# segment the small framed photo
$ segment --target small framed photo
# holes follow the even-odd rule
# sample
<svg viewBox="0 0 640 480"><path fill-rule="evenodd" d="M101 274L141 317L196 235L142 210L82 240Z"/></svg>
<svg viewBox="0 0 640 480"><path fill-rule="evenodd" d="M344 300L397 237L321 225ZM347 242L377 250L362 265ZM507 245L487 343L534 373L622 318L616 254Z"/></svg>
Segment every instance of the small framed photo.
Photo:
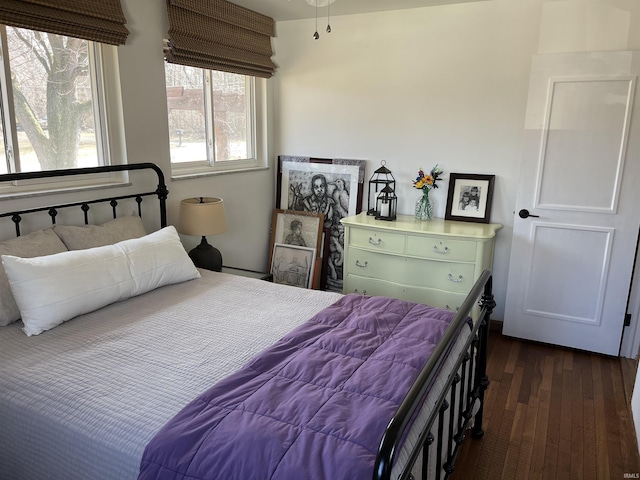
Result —
<svg viewBox="0 0 640 480"><path fill-rule="evenodd" d="M314 248L319 257L322 250L322 240L323 234L324 214L320 213L306 212L290 210L274 209L272 221L271 234L269 266L270 271L275 244L282 244Z"/></svg>
<svg viewBox="0 0 640 480"><path fill-rule="evenodd" d="M449 177L449 186L445 216L445 220L451 220L484 223L489 223L490 219L491 207L494 185L495 175L469 174L451 173Z"/></svg>
<svg viewBox="0 0 640 480"><path fill-rule="evenodd" d="M273 249L270 272L273 276L273 283L284 284L304 288L311 288L314 280L314 271L316 263L316 249L312 248L276 243Z"/></svg>

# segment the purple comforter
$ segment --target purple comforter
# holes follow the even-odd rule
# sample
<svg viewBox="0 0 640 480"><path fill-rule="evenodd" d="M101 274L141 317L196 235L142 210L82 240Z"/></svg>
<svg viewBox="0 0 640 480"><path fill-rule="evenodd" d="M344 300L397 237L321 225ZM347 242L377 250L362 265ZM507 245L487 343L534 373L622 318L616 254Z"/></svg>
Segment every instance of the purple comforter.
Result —
<svg viewBox="0 0 640 480"><path fill-rule="evenodd" d="M452 319L454 313L390 298L347 295L258 355L244 368L215 385L189 404L160 430L147 446L141 463L140 480L175 479L296 479L369 479L372 475L375 456L384 429Z"/></svg>

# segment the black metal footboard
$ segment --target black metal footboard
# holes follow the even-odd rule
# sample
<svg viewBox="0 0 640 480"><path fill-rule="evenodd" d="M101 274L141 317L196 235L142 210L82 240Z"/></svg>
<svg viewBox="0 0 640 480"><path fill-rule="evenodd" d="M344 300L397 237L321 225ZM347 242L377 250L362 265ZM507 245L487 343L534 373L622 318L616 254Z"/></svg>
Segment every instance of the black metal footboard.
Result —
<svg viewBox="0 0 640 480"><path fill-rule="evenodd" d="M116 218L116 209L119 200L128 199L135 199L138 207L138 215L142 216L141 204L143 196L157 196L159 203L161 228L167 226L166 203L168 192L162 170L156 165L152 163L138 163L136 164L112 165L95 167L18 173L0 175L0 182L6 182L47 178L77 176L113 172L150 169L156 173L158 180L158 185L156 190L152 192L144 192L89 200L85 201L61 204L22 210L16 210L8 212L0 213L0 218L10 216L15 225L16 237L21 235L20 225L22 215L39 212L47 212L51 218L52 225L56 225L56 216L61 208L80 207L84 216L84 223L89 224L88 214L91 204L108 202L112 208L113 218Z"/></svg>
<svg viewBox="0 0 640 480"><path fill-rule="evenodd" d="M426 364L388 425L380 443L373 475L374 480L414 479L414 471L419 470L421 480L447 478L452 472L457 453L465 438L465 433L473 420L472 435L480 438L484 433L482 426L484 395L489 383L486 372L489 320L495 305L492 293L492 273L486 269L476 282L448 328L442 340ZM450 370L446 383L436 400L426 403L428 391L438 375L447 374L441 371L459 335L467 335L463 349ZM468 317L479 302L480 312L471 329L468 329ZM409 431L415 440L409 442Z"/></svg>

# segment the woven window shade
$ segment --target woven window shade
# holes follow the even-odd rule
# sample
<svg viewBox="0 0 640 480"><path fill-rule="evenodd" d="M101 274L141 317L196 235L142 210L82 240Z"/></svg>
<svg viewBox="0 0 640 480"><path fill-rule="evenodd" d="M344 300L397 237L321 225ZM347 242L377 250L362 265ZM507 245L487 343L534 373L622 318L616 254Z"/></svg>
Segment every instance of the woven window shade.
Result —
<svg viewBox="0 0 640 480"><path fill-rule="evenodd" d="M119 0L99 0L95 1L79 0L3 0L0 9L0 23L7 25L69 36L107 44L120 45L125 43L129 32L125 26L126 20Z"/></svg>
<svg viewBox="0 0 640 480"><path fill-rule="evenodd" d="M271 39L275 34L275 25L273 19L225 0L167 0L167 7L169 23L169 38L168 47L165 53L168 62L208 69L268 78L272 76L276 67L271 58L272 54Z"/></svg>

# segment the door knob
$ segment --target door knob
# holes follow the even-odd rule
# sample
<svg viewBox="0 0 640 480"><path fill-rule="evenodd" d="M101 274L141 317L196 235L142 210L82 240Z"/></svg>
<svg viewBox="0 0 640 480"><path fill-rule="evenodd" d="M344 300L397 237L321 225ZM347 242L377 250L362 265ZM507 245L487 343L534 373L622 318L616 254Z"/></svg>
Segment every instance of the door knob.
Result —
<svg viewBox="0 0 640 480"><path fill-rule="evenodd" d="M518 214L520 218L526 219L524 218L532 217L539 218L539 215L533 215L526 209L521 209Z"/></svg>

